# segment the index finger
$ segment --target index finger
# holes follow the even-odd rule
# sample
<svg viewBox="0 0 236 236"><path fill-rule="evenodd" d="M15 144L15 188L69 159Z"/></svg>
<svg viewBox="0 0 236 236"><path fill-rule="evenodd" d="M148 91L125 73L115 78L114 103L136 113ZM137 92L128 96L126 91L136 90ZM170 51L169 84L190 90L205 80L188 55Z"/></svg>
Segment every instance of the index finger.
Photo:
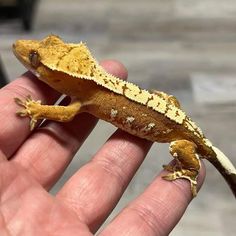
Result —
<svg viewBox="0 0 236 236"><path fill-rule="evenodd" d="M9 158L17 149L27 137L30 133L29 124L29 119L21 119L16 116L16 112L20 108L15 104L14 99L16 97L25 97L31 95L37 100L42 100L43 103L49 104L53 104L59 97L59 93L52 89L48 86L42 82L37 79L31 72L27 72L17 79L0 90L0 109L1 107L0 118L1 123L0 126L0 148L5 155Z"/></svg>

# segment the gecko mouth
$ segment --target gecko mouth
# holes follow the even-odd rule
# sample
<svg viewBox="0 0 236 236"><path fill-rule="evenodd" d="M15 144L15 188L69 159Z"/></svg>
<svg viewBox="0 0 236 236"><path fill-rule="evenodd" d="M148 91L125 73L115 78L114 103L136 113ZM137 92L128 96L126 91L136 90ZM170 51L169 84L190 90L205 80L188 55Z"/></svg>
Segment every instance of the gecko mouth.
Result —
<svg viewBox="0 0 236 236"><path fill-rule="evenodd" d="M31 71L35 71L34 70L31 65L28 58L27 53L24 53L24 54L18 51L17 48L16 44L17 42L12 45L12 50L17 59L29 70ZM25 54L27 55L24 55Z"/></svg>
<svg viewBox="0 0 236 236"><path fill-rule="evenodd" d="M16 45L14 43L12 46L12 50L14 54L17 58L18 60L19 58L18 53L16 51Z"/></svg>
<svg viewBox="0 0 236 236"><path fill-rule="evenodd" d="M22 63L23 63L25 67L29 67L28 62L27 64L26 60L22 59L25 57L19 54L21 53L18 53L17 49L16 51L16 44L13 44L12 46L12 50L17 59Z"/></svg>
<svg viewBox="0 0 236 236"><path fill-rule="evenodd" d="M27 55L23 55L19 52L18 52L16 48L17 48L15 42L12 46L12 50L17 59L30 71L35 75L38 76L38 73L36 71L31 65L28 58L27 53L24 53Z"/></svg>

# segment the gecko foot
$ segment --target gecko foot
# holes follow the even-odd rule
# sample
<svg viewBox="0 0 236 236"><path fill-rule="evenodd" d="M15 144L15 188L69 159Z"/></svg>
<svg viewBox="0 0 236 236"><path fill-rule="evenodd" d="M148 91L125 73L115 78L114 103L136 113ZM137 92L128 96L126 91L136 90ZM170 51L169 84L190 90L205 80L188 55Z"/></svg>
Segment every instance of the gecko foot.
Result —
<svg viewBox="0 0 236 236"><path fill-rule="evenodd" d="M17 116L18 115L22 117L30 117L31 121L30 122L30 129L33 130L37 122L38 118L37 109L38 105L41 105L41 101L35 101L31 98L30 94L29 96L27 96L25 100L19 99L21 98L16 98L14 99L17 105L21 106L25 108L17 112Z"/></svg>
<svg viewBox="0 0 236 236"><path fill-rule="evenodd" d="M190 172L189 170L179 169L180 168L175 166L169 165L163 165L164 169L173 173L170 173L164 176L161 177L166 180L171 181L178 179L188 179L186 180L190 181L192 195L194 198L197 194L197 176L191 176Z"/></svg>
<svg viewBox="0 0 236 236"><path fill-rule="evenodd" d="M176 164L172 165L163 166L165 170L169 171L170 173L165 176L163 176L163 179L167 180L172 181L179 178L186 179L190 182L192 195L194 198L197 194L197 178L200 170L201 164L199 157L196 151L197 147L196 144L188 140L177 140L170 143L170 152L174 159L175 159L175 163Z"/></svg>

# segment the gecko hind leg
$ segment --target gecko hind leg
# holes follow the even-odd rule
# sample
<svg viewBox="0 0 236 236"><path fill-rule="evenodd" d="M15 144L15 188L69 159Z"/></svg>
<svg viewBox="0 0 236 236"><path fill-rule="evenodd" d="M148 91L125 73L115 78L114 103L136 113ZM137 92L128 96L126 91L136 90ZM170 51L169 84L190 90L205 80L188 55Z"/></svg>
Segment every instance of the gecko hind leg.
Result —
<svg viewBox="0 0 236 236"><path fill-rule="evenodd" d="M155 90L151 90L151 93L155 94L162 98L172 105L176 106L174 107L180 108L180 104L178 100L175 96L167 94L167 93L161 91Z"/></svg>
<svg viewBox="0 0 236 236"><path fill-rule="evenodd" d="M70 104L68 106L50 105L43 105L42 106L41 101L37 101L33 100L29 95L25 100L17 98L15 98L15 101L18 105L23 107L23 109L16 113L20 116L23 117L27 117L27 116L31 119L30 123L30 127L32 131L33 130L38 120L43 119L47 119L56 121L65 122L69 121L73 119L75 115L79 113L81 107L81 103L78 101L74 101Z"/></svg>
<svg viewBox="0 0 236 236"><path fill-rule="evenodd" d="M197 194L197 179L200 169L201 165L200 160L197 153L196 152L196 146L194 143L187 140L177 140L179 141L175 141L170 144L170 152L176 161L175 165L165 165L163 166L165 170L166 170L172 173L170 173L165 176L163 176L163 179L171 181L181 178L189 180L191 185L191 191L194 198Z"/></svg>

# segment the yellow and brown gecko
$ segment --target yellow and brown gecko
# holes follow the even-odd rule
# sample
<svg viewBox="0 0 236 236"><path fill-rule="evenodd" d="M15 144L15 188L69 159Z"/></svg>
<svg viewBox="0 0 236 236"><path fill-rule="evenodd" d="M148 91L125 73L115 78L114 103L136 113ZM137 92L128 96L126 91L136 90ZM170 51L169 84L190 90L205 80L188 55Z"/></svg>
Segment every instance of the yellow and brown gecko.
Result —
<svg viewBox="0 0 236 236"><path fill-rule="evenodd" d="M82 43L77 44L65 43L57 36L51 35L40 41L36 40L18 40L13 46L13 50L17 58L42 81L61 93L70 96L72 100L71 104L67 106L53 106L41 105L40 101L34 101L29 97L25 100L17 98L15 100L19 105L25 108L17 113L21 116L27 116L31 118L30 126L32 130L39 119L47 119L64 122L70 121L77 113L87 112L101 119L108 121L121 129L139 137L155 142L170 142L170 152L177 162L174 166L168 165L163 167L171 173L163 177L165 180L174 180L180 178L190 180L192 193L195 197L197 193L196 185L201 163L199 158L204 158L211 162L222 175L231 188L236 198L236 169L226 156L207 139L205 137L201 130L181 109L179 103L176 98L163 92L148 92L129 82L124 81L109 74L101 67L93 57L87 47Z"/></svg>

